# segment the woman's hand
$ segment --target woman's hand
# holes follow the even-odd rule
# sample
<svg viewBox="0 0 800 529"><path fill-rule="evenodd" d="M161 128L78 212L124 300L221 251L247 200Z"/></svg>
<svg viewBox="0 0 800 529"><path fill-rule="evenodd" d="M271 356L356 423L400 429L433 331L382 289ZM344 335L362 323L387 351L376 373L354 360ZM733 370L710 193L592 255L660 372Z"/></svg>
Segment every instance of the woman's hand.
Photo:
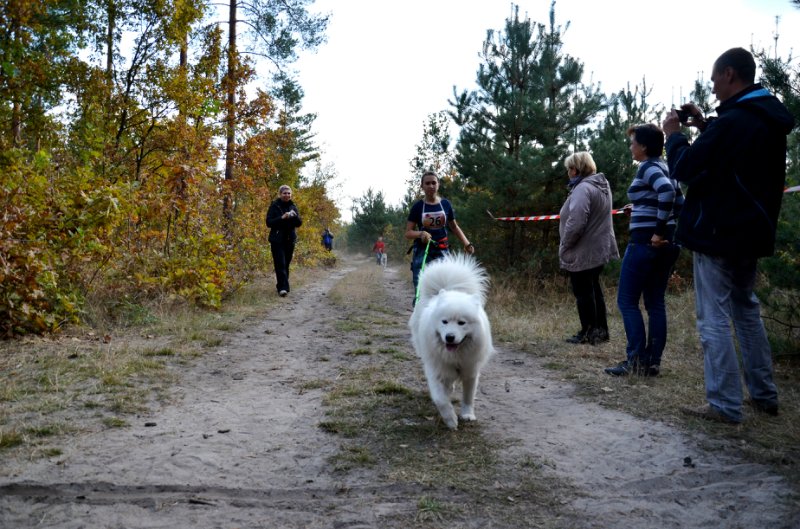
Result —
<svg viewBox="0 0 800 529"><path fill-rule="evenodd" d="M432 240L432 236L429 232L422 230L418 233L420 233L419 238L420 239L422 243L427 243Z"/></svg>
<svg viewBox="0 0 800 529"><path fill-rule="evenodd" d="M650 245L656 248L658 248L669 244L669 241L658 235L654 234L651 238Z"/></svg>
<svg viewBox="0 0 800 529"><path fill-rule="evenodd" d="M472 243L468 243L464 245L464 247L465 251L469 254L474 254L475 250L475 248L473 244Z"/></svg>

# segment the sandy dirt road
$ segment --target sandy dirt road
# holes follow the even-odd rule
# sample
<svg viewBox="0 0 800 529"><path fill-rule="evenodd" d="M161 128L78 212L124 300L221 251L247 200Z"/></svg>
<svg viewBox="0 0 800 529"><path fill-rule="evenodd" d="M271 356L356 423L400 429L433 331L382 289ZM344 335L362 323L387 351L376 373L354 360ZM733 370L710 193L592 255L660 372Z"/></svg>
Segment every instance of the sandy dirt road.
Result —
<svg viewBox="0 0 800 529"><path fill-rule="evenodd" d="M337 282L356 278L352 267L336 269L324 279L291 293L285 304L182 371L173 402L135 419L130 426L77 437L58 457L33 461L5 457L0 463L0 528L245 528L561 527L692 528L798 528L800 523L791 487L769 468L739 460L714 441L688 435L672 425L633 418L576 397L574 387L546 370L529 354L500 347L482 377L476 408L481 435L505 441L493 482L513 490L515 461L535 459L548 481L566 484L571 493L552 506L553 519L519 517L527 507L508 493L518 515L508 518L484 515L474 506L446 519L418 517L420 495L447 495L451 502L476 502L469 494L391 478L377 466L346 473L335 471L330 459L339 451L342 440L318 427L325 416L325 388L313 385L314 380L336 380L356 359L346 353L356 348L360 333L342 330L342 323L368 308L332 304L327 295ZM410 315L407 270L389 267L380 276L387 312L393 322L382 329L383 339L412 356L405 323ZM426 392L421 367L413 359L407 364L416 381L415 391ZM439 423L440 444L454 436Z"/></svg>

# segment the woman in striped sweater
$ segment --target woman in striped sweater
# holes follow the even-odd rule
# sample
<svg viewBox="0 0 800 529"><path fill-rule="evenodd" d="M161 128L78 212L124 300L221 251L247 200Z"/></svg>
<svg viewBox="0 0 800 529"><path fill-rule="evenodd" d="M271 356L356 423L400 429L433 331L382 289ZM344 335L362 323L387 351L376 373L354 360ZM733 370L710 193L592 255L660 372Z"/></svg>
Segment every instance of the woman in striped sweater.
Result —
<svg viewBox="0 0 800 529"><path fill-rule="evenodd" d="M630 238L621 266L617 300L627 337L626 359L616 366L606 368L605 372L616 377L634 373L646 376L658 376L662 354L666 343L667 331L666 307L664 298L668 280L679 253L679 248L673 241L677 218L684 200L682 192L677 182L669 176L667 164L661 157L664 144L664 136L661 129L651 123L630 127L627 132L630 139L630 149L634 160L639 162L638 171L627 193L632 203L630 222ZM642 298L648 315L648 327L646 331L639 303Z"/></svg>

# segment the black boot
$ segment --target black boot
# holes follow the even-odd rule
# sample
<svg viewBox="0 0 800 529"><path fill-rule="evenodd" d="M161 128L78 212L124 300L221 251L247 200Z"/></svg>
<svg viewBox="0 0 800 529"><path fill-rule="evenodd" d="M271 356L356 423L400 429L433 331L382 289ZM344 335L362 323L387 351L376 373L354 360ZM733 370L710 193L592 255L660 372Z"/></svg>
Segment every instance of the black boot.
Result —
<svg viewBox="0 0 800 529"><path fill-rule="evenodd" d="M588 330L580 330L573 336L564 340L568 343L576 344L589 343L589 334Z"/></svg>
<svg viewBox="0 0 800 529"><path fill-rule="evenodd" d="M658 377L660 374L660 365L650 365L642 369L642 376L649 377Z"/></svg>
<svg viewBox="0 0 800 529"><path fill-rule="evenodd" d="M608 342L610 338L609 335L608 330L599 328L594 328L587 334L588 340L592 345L596 345L601 343Z"/></svg>

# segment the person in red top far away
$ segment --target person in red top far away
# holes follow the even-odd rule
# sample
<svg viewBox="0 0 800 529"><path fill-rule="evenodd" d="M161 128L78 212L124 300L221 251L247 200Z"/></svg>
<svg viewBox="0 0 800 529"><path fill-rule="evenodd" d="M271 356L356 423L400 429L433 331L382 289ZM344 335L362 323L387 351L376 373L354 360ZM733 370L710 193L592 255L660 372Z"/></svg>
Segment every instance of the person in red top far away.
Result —
<svg viewBox="0 0 800 529"><path fill-rule="evenodd" d="M381 265L382 263L382 257L385 251L385 244L383 241L383 237L379 237L377 241L374 244L372 250L375 255L376 259L376 264Z"/></svg>

